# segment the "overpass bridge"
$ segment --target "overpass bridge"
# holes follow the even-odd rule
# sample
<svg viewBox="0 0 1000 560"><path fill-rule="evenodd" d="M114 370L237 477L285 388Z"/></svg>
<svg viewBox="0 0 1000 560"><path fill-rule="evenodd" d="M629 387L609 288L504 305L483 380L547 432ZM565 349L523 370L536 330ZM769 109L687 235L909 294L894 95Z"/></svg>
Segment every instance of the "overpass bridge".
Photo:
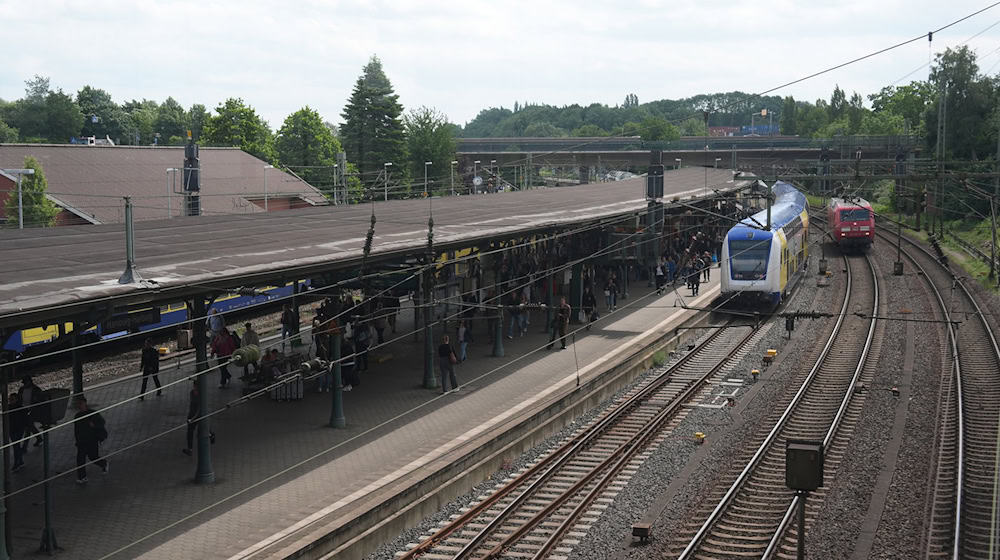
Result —
<svg viewBox="0 0 1000 560"><path fill-rule="evenodd" d="M624 169L648 165L651 150L663 150L663 163L667 165L724 167L736 169L749 164L755 166L774 165L807 159L819 160L825 149L831 159L853 159L860 148L864 159L893 159L897 153L919 153L922 147L921 138L910 136L848 136L820 139L785 136L706 137L683 137L675 141L647 142L638 137L482 138L459 138L457 152L462 170L475 173L477 168L512 167L566 166L580 168L581 181L604 169Z"/></svg>

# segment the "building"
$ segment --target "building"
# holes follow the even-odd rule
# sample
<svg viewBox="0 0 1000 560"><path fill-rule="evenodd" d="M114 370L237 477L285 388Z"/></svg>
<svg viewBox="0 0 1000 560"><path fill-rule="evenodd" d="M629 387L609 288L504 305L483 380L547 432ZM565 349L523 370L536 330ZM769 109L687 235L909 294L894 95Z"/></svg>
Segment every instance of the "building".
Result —
<svg viewBox="0 0 1000 560"><path fill-rule="evenodd" d="M132 197L135 220L165 219L182 216L184 150L182 146L164 147L92 145L0 144L0 168L22 168L26 156L34 156L42 166L48 182L47 197L61 209L56 225L102 224L124 222L124 196ZM202 215L235 214L250 214L281 210L325 204L326 200L321 192L293 174L288 173L236 148L206 148L200 148L201 188L200 195ZM16 193L16 177L0 176L0 203Z"/></svg>

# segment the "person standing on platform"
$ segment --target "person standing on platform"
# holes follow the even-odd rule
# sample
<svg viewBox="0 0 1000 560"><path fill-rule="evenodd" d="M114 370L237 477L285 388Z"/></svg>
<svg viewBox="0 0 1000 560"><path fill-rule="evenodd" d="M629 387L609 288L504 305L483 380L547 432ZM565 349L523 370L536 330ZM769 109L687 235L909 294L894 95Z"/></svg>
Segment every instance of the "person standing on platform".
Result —
<svg viewBox="0 0 1000 560"><path fill-rule="evenodd" d="M571 314L571 308L567 302L565 296L560 297L560 303L557 315L554 319L554 323L549 343L546 348L550 351L553 347L558 332L562 350L566 348L566 333Z"/></svg>
<svg viewBox="0 0 1000 560"><path fill-rule="evenodd" d="M703 281L706 282L710 281L710 272L712 261L711 254L707 251L705 251L702 256L703 266Z"/></svg>
<svg viewBox="0 0 1000 560"><path fill-rule="evenodd" d="M439 347L438 351L439 357L439 368L441 375L442 394L450 392L448 388L449 381L453 388L451 390L458 392L458 384L454 369L454 364L458 361L454 351L450 343L449 335L442 336L442 343Z"/></svg>
<svg viewBox="0 0 1000 560"><path fill-rule="evenodd" d="M655 269L655 279L656 291L659 296L662 292L665 281L665 270L666 266L662 259L657 265Z"/></svg>
<svg viewBox="0 0 1000 560"><path fill-rule="evenodd" d="M281 317L281 328L282 352L285 352L285 347L286 339L290 339L295 333L295 329L297 322L296 315L292 309L290 304L284 304L283 311Z"/></svg>
<svg viewBox="0 0 1000 560"><path fill-rule="evenodd" d="M219 335L225 327L225 318L216 308L212 308L209 312L209 315L206 324L213 338Z"/></svg>
<svg viewBox="0 0 1000 560"><path fill-rule="evenodd" d="M701 258L696 257L692 264L692 270L690 278L692 292L692 296L697 296L700 286L702 273L701 270L704 265Z"/></svg>
<svg viewBox="0 0 1000 560"><path fill-rule="evenodd" d="M469 330L467 329L465 321L460 321L457 333L457 339L459 342L459 351L458 360L460 364L467 359L467 348L470 341L470 337Z"/></svg>
<svg viewBox="0 0 1000 560"><path fill-rule="evenodd" d="M615 309L617 300L618 287L616 280L615 273L612 272L609 276L605 288L606 303L608 311Z"/></svg>
<svg viewBox="0 0 1000 560"><path fill-rule="evenodd" d="M74 419L74 433L77 450L77 484L83 484L88 481L85 463L89 459L99 466L105 475L109 472L108 460L99 458L99 443L107 439L107 431L105 421L99 413L89 408L85 397L79 395L74 398L77 409Z"/></svg>
<svg viewBox="0 0 1000 560"><path fill-rule="evenodd" d="M155 385L157 389L156 396L162 396L161 385L158 375L160 358L158 350L152 346L152 338L147 338L144 342L141 355L140 368L142 379L139 400L142 401L146 392L147 384L149 377L152 376Z"/></svg>
<svg viewBox="0 0 1000 560"><path fill-rule="evenodd" d="M519 305L520 301L516 294L512 292L509 302L508 310L510 315L510 320L508 328L507 339L513 339L515 328L520 332L522 331L521 324L522 321L520 316L521 312Z"/></svg>
<svg viewBox="0 0 1000 560"><path fill-rule="evenodd" d="M593 322L597 319L596 299L590 287L591 286L586 286L582 299L582 306L588 322L586 329L589 331Z"/></svg>
<svg viewBox="0 0 1000 560"><path fill-rule="evenodd" d="M368 350L370 345L371 335L371 328L368 322L364 320L358 320L354 329L354 338L355 352L357 353L356 362L356 368L358 372L363 372L368 371Z"/></svg>
<svg viewBox="0 0 1000 560"><path fill-rule="evenodd" d="M191 456L193 447L195 431L198 425L199 409L199 395L197 385L197 380L194 380L193 386L189 394L189 407L187 416L186 439L186 447L181 451L186 455ZM216 437L214 432L210 430L209 435L210 443L214 445Z"/></svg>
<svg viewBox="0 0 1000 560"><path fill-rule="evenodd" d="M236 349L234 340L227 329L223 328L222 333L215 337L211 344L211 351L212 357L216 357L218 365L220 369L220 388L224 388L228 386L231 376L228 370L227 365L232 354Z"/></svg>
<svg viewBox="0 0 1000 560"><path fill-rule="evenodd" d="M10 441L15 442L23 438L28 426L29 418L29 410L24 407L17 392L9 395L9 408L10 412L8 418L10 433ZM18 472L24 468L23 456L24 452L24 445L21 443L17 443L12 446L13 450L14 461L12 469L14 473Z"/></svg>
<svg viewBox="0 0 1000 560"><path fill-rule="evenodd" d="M28 413L27 424L25 430L25 434L29 436L35 434L36 436L34 446L37 447L42 445L43 440L36 426L36 422L32 413L33 405L43 400L42 390L33 382L31 376L25 375L21 381L22 384L18 391L18 395L23 406L28 409ZM27 442L22 443L23 449L27 449Z"/></svg>

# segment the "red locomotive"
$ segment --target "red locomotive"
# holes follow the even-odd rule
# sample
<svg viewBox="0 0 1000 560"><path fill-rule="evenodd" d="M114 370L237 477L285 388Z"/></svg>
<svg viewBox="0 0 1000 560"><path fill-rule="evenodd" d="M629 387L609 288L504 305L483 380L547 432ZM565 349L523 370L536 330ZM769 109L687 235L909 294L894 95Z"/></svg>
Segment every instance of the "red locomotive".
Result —
<svg viewBox="0 0 1000 560"><path fill-rule="evenodd" d="M872 211L870 203L863 199L856 198L831 198L827 208L827 217L831 235L836 243L842 247L870 247L874 240L875 228L874 214Z"/></svg>

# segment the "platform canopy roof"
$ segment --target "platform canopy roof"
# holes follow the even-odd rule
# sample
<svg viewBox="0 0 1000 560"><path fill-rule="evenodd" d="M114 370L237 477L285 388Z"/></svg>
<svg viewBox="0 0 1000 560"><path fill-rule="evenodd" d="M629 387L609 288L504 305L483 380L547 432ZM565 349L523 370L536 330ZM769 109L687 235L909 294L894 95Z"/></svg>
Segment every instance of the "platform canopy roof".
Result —
<svg viewBox="0 0 1000 560"><path fill-rule="evenodd" d="M358 205L317 207L262 214L189 217L137 223L135 235L136 266L144 282L122 285L117 282L125 267L125 237L123 224L78 226L0 232L0 327L24 326L80 313L92 308L181 299L195 293L210 293L214 289L289 281L325 271L354 266L360 261L373 207L377 219L372 257L383 260L424 254L429 213L433 206L435 248L444 251L495 239L604 220L639 212L647 208L644 177L625 181L492 194L392 201ZM729 170L688 168L665 173L665 202L710 196L744 186Z"/></svg>

